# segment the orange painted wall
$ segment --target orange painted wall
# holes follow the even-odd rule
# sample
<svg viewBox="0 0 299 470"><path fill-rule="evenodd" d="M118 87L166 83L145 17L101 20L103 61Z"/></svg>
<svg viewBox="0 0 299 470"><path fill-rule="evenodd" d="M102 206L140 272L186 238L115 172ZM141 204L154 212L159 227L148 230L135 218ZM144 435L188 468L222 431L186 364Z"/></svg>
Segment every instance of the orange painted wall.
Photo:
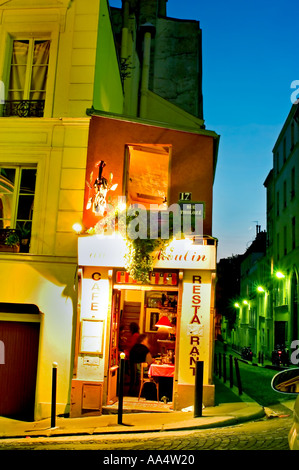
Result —
<svg viewBox="0 0 299 470"><path fill-rule="evenodd" d="M169 205L178 202L180 192L192 192L192 202L206 202L206 216L204 222L204 235L212 235L212 205L214 140L213 136L169 129L156 126L100 116L92 116L90 127L86 173L86 179L89 180L90 173L94 170L94 178L97 174L96 163L101 160L105 160L106 164L103 174L108 179L110 171L114 174L113 183L118 183L117 191L110 193L115 198L124 194L123 181L125 158L125 147L129 144L158 144L172 147L170 167L170 192ZM92 212L84 209L83 222L86 228L94 226L99 220ZM85 208L89 197L87 184L86 184L84 203Z"/></svg>

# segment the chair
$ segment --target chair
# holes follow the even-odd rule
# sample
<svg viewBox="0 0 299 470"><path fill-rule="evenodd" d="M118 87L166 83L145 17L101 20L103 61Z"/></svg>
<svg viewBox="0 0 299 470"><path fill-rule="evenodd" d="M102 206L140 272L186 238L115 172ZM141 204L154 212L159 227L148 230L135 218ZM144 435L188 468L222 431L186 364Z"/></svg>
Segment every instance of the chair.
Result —
<svg viewBox="0 0 299 470"><path fill-rule="evenodd" d="M139 392L138 399L139 400L145 383L154 383L156 387L157 395L157 400L159 403L159 383L154 380L153 378L148 376L148 371L144 370L147 369L149 367L147 363L141 363L140 374L140 388Z"/></svg>

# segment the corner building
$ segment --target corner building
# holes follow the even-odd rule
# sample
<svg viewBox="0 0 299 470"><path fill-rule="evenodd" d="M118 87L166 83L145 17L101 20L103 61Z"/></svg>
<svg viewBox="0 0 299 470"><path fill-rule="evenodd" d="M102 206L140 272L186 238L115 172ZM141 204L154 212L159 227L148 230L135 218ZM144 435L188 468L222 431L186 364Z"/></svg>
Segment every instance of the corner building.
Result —
<svg viewBox="0 0 299 470"><path fill-rule="evenodd" d="M41 419L51 415L51 373L53 361L58 364L57 413L78 416L102 413L103 406L116 402L121 327L126 328L132 317L139 325L140 331L149 333L154 355L172 350L175 358L170 397L176 410L194 403L194 365L196 360L204 360L204 401L207 406L215 400L212 376L216 243L212 236L212 189L217 160L219 137L212 131L206 130L202 114L201 81L201 32L198 22L169 19L166 15L166 2L148 2L124 1L122 10L110 9L107 0L62 2L33 0L29 2L12 1L1 6L0 53L0 79L5 87L5 101L1 106L0 153L1 181L1 228L3 239L0 255L1 273L0 339L5 345L5 365L0 364L0 375L7 388L2 392L0 415ZM124 268L125 245L123 239L91 234L102 218L89 208L90 193L99 168L99 161L105 162L104 177L112 173L116 191L107 193L107 201L112 204L121 196L126 196L128 202L147 204L152 201L170 204L179 202L180 194L187 193L190 203L201 202L204 208L203 235L193 246L178 242L166 261L155 252L154 274L150 283L138 285L128 278ZM163 21L171 29L183 29L197 35L197 52L191 59L197 74L196 105L163 94L163 78L158 89L153 61L153 50L158 50L157 31L162 41ZM171 337L158 341L154 320L163 313L175 322L176 327ZM21 241L10 247L7 237L16 233ZM72 228L77 222L84 227L79 237ZM161 306L165 294L168 304ZM25 244L25 226L29 243ZM14 390L23 390L22 397ZM166 81L171 78L163 73Z"/></svg>

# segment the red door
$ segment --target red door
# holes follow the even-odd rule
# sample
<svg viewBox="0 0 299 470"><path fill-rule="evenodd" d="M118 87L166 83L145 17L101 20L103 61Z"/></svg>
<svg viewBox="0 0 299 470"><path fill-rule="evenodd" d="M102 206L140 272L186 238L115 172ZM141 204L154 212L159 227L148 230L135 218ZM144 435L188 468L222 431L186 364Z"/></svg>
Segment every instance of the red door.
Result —
<svg viewBox="0 0 299 470"><path fill-rule="evenodd" d="M0 339L4 345L4 363L0 363L0 415L3 416L30 420L34 420L34 411L36 380L38 354L39 334L39 323L15 322L0 321Z"/></svg>

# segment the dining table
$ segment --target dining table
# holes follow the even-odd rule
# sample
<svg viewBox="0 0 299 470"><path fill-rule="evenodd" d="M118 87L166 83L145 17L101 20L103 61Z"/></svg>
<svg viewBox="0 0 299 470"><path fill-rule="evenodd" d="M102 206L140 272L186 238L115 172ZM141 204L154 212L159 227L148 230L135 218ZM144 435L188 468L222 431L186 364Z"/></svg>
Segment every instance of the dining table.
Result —
<svg viewBox="0 0 299 470"><path fill-rule="evenodd" d="M152 363L149 368L148 376L153 377L174 377L174 373L175 367L173 364L164 364Z"/></svg>

